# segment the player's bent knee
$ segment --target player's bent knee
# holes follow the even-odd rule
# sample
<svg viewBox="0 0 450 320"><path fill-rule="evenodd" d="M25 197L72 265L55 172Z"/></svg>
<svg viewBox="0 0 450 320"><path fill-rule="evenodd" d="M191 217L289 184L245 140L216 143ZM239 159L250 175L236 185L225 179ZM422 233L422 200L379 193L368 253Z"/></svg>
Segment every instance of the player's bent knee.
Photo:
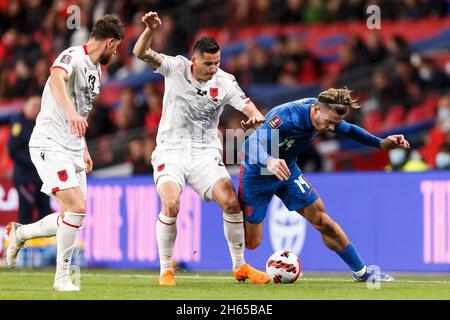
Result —
<svg viewBox="0 0 450 320"><path fill-rule="evenodd" d="M163 205L164 214L165 214L170 217L174 217L177 216L179 210L180 204L179 200L175 199L167 199L162 201Z"/></svg>
<svg viewBox="0 0 450 320"><path fill-rule="evenodd" d="M227 199L223 204L222 202L222 207L223 211L229 214L237 214L241 212L240 204L237 198L230 198L232 199Z"/></svg>

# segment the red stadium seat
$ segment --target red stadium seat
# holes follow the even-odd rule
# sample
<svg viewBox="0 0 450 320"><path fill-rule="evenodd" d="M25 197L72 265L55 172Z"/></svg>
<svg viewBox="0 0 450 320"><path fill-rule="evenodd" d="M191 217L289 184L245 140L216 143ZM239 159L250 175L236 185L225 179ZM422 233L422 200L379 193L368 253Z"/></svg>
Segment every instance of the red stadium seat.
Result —
<svg viewBox="0 0 450 320"><path fill-rule="evenodd" d="M423 104L419 105L412 108L409 112L406 120L407 124L412 124L432 119L435 115L435 110L433 110L428 105L427 107L427 102Z"/></svg>
<svg viewBox="0 0 450 320"><path fill-rule="evenodd" d="M382 113L379 111L374 111L370 113L365 115L362 120L362 126L367 130L370 132L377 132L381 130L382 126Z"/></svg>
<svg viewBox="0 0 450 320"><path fill-rule="evenodd" d="M387 112L384 122L383 129L386 130L394 128L401 125L403 123L405 116L405 110L404 106L400 105L396 105L396 106L391 107Z"/></svg>
<svg viewBox="0 0 450 320"><path fill-rule="evenodd" d="M427 98L424 104L428 111L434 114L436 113L438 107L438 103L440 98L440 96L431 96Z"/></svg>

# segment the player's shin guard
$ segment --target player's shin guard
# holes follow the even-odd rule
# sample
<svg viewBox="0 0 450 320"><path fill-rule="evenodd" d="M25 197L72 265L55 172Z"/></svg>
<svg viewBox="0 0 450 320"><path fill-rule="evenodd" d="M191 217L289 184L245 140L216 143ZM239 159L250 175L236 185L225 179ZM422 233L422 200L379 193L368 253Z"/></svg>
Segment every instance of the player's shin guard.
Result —
<svg viewBox="0 0 450 320"><path fill-rule="evenodd" d="M176 221L176 217L168 217L161 213L160 212L156 226L156 232L158 248L160 263L160 272L161 276L165 271L173 270L172 259L174 246L177 233Z"/></svg>
<svg viewBox="0 0 450 320"><path fill-rule="evenodd" d="M57 232L58 226L60 222L60 213L53 213L46 216L40 220L34 223L26 225L21 225L17 230L17 235L20 240L23 241L39 237L48 237L55 236Z"/></svg>
<svg viewBox="0 0 450 320"><path fill-rule="evenodd" d="M79 213L65 212L64 217L59 223L59 227L56 234L57 244L57 262L55 278L55 282L63 277L70 276L70 270L69 270L74 249L76 244L76 240L77 232L82 225L82 222L86 214Z"/></svg>
<svg viewBox="0 0 450 320"><path fill-rule="evenodd" d="M245 232L244 228L243 215L242 211L238 214L231 214L223 213L224 225L224 233L227 240L230 253L232 258L233 268L236 269L240 268L245 262L244 256L245 242Z"/></svg>

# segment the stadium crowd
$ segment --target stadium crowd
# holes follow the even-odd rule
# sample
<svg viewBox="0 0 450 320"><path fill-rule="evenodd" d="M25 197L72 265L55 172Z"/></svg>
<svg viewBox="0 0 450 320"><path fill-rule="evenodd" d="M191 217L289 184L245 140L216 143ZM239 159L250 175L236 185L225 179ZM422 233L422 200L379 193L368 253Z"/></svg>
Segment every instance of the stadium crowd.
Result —
<svg viewBox="0 0 450 320"><path fill-rule="evenodd" d="M172 55L187 53L198 31L207 27L233 30L246 26L261 26L271 24L300 24L307 25L366 20L366 7L370 4L380 4L383 20L420 19L430 17L441 18L448 15L448 2L444 0L399 0L395 1L335 0L328 1L316 0L238 0L224 1L189 0L113 1L109 0L89 1L2 0L0 6L0 108L12 101L23 101L27 98L41 94L49 73L49 67L59 52L68 47L85 43L89 36L88 31L98 17L111 12L117 14L127 25L126 38L119 52L104 70L103 81L123 79L131 75L152 72L145 64L134 58L132 49L143 27L140 17L149 9L161 12L162 27L153 39L153 47L156 51ZM430 56L416 54L403 36L395 35L384 41L378 32L369 32L365 38L350 34L339 50L337 61L332 65L338 69L330 82L329 63L325 62L298 38L280 36L270 49L250 42L241 53L229 55L223 65L225 70L233 74L244 88L251 84L270 84L293 85L315 84L354 87L364 106L361 112L350 115L351 120L376 133L423 118L423 113L415 112L418 106L426 106L436 117L435 125L416 144L424 161L432 168L446 168L446 155L450 156L450 98L446 91L450 87L449 73ZM90 126L86 135L94 161L98 166L128 162L133 163L133 174L148 174L152 170L148 163L155 144L154 138L161 115L163 88L162 80L138 88L122 87L118 101L112 104L105 103L101 94L89 119ZM67 9L72 4L79 5L81 16L80 28L69 30L66 23L71 14ZM221 127L235 128L239 126L240 114L232 114L222 116ZM316 150L312 150L316 171L321 169L321 159ZM261 100L257 104L266 112L268 107ZM437 167L437 154L443 155Z"/></svg>

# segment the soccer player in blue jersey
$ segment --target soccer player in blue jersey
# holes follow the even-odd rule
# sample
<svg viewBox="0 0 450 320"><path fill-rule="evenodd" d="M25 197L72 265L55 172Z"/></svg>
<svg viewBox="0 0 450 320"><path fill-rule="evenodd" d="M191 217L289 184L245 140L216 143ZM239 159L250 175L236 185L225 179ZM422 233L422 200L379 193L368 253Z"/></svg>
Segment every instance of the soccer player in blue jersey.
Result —
<svg viewBox="0 0 450 320"><path fill-rule="evenodd" d="M246 248L255 249L261 242L263 230L263 223L268 205L273 195L277 195L290 211L297 211L321 233L324 244L330 249L336 252L351 270L353 279L361 282L374 279L383 282L396 281L393 277L383 273L373 266L367 267L343 230L328 214L322 201L314 189L304 177L296 164L297 156L321 133L330 131L357 141L366 145L387 150L398 148L409 149L409 144L403 135L392 135L382 140L359 127L342 120L350 108L356 109L360 107L347 88L337 89L332 88L319 94L318 98L307 98L291 102L275 107L266 115L266 119L252 135L245 141L245 159L242 164L239 182L239 197L244 214Z"/></svg>

